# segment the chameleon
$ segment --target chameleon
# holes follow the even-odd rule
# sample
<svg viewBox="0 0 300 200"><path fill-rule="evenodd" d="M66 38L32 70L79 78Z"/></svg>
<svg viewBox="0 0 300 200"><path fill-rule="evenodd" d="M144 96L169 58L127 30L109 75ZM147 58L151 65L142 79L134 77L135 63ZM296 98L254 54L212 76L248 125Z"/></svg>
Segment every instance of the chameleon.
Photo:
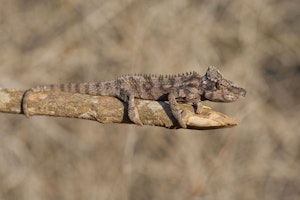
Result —
<svg viewBox="0 0 300 200"><path fill-rule="evenodd" d="M28 117L27 98L30 93L34 92L51 91L55 91L75 93L86 94L96 96L110 96L115 97L128 104L128 117L134 124L143 125L141 120L135 103L135 98L140 99L162 101L168 101L172 114L182 128L186 128L187 127L182 118L182 111L179 109L178 102L183 103L191 103L195 108L196 113L200 114L202 107L202 103L201 102L206 100L214 102L231 102L235 101L241 96L246 96L246 89L235 86L231 81L225 79L217 67L210 66L203 76L194 71L176 75L128 75L119 77L114 80L106 81L79 83L73 83L57 84L43 85L28 89L24 92L22 103L23 113Z"/></svg>

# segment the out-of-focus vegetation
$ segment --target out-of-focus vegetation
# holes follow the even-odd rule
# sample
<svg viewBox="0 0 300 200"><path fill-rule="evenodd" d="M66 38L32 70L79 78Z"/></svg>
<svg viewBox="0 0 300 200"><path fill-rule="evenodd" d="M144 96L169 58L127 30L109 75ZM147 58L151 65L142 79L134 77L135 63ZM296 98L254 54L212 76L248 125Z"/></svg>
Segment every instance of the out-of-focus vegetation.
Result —
<svg viewBox="0 0 300 200"><path fill-rule="evenodd" d="M300 81L300 38L299 1L259 0L248 1L242 0L223 1L193 0L186 1L176 0L157 1L113 0L109 1L97 0L78 1L64 0L41 1L1 0L0 15L0 87L28 88L39 84L107 80L123 74L139 73L176 74L188 71L206 72L206 66L217 65L226 77L247 90L247 97L231 104L205 103L220 111L237 118L240 124L234 128L210 131L166 130L162 128L130 125L102 124L81 120L45 117L33 117L27 120L24 116L0 114L0 199L182 199L297 199L300 195L300 142L299 121L300 105L299 101Z"/></svg>

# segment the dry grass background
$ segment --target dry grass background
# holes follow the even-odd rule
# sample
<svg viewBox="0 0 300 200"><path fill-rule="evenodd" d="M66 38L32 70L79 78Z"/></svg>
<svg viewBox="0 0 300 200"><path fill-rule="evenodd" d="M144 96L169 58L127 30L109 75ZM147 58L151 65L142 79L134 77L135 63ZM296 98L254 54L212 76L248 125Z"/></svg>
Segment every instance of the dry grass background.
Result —
<svg viewBox="0 0 300 200"><path fill-rule="evenodd" d="M71 119L44 117L34 117L27 119L22 115L0 114L0 199L174 199L229 199L300 199L300 141L299 120L300 106L299 102L300 80L300 2L296 0L285 1L275 0L227 0L223 1L193 0L138 1L134 0L88 0L84 1L74 0L0 0L0 87L28 88L40 84L105 80L124 74L137 73L175 74L194 70L203 73L209 65L219 66L225 76L248 90L247 96L233 104L206 104L237 118L241 124L234 128L210 131L168 130L155 127L110 124L104 125L94 122Z"/></svg>

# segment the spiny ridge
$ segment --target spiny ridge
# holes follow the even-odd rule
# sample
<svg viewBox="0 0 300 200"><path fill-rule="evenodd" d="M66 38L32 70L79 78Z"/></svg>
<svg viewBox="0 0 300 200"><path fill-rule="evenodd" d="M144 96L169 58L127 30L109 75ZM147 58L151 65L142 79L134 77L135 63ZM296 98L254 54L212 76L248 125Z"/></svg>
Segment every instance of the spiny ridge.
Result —
<svg viewBox="0 0 300 200"><path fill-rule="evenodd" d="M135 76L139 76L147 78L155 77L155 78L157 77L161 79L169 79L173 78L189 76L194 75L198 75L198 73L194 71L190 71L192 72L188 72L180 74L181 73L170 75L172 74L164 74L166 75L161 74L157 75L158 74L147 74L135 73L134 75L130 74L125 75L116 77L118 78L131 77Z"/></svg>

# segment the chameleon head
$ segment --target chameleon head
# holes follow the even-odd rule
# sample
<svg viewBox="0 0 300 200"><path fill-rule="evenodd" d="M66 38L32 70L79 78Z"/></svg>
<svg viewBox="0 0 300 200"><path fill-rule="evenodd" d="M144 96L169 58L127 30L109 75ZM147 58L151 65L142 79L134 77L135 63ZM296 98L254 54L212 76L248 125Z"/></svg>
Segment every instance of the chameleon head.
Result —
<svg viewBox="0 0 300 200"><path fill-rule="evenodd" d="M222 77L224 76L220 73L220 71L215 67L209 67L203 79L202 84L202 88L204 88L203 93L203 99L215 102L231 102L236 100L241 96L245 96L246 94L246 90L242 88L234 86L232 82Z"/></svg>

